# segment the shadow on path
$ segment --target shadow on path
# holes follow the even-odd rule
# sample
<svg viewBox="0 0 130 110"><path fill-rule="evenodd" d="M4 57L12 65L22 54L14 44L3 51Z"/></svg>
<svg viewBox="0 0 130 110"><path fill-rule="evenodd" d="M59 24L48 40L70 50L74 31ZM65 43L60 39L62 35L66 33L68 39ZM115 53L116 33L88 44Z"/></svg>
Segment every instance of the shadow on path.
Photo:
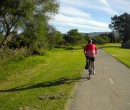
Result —
<svg viewBox="0 0 130 110"><path fill-rule="evenodd" d="M87 77L83 77L71 78L64 77L57 80L51 81L50 81L42 83L32 84L33 85L26 84L28 85L23 85L9 89L5 90L0 90L0 92L11 92L20 91L33 89L40 88L48 87L57 86L63 84L69 84L73 82L81 81L85 81L89 79Z"/></svg>

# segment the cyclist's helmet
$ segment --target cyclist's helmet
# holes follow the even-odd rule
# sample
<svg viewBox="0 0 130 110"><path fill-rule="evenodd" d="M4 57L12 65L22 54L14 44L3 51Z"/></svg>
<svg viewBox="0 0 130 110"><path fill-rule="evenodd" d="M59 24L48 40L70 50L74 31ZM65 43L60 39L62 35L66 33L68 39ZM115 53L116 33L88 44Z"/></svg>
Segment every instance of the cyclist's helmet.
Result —
<svg viewBox="0 0 130 110"><path fill-rule="evenodd" d="M88 43L92 43L92 40L90 39L89 38Z"/></svg>

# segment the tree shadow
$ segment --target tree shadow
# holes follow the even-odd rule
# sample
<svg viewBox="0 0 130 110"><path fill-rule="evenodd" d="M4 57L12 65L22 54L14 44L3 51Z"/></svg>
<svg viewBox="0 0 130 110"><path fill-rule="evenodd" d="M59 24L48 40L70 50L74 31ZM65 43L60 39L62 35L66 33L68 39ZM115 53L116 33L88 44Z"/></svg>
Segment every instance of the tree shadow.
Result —
<svg viewBox="0 0 130 110"><path fill-rule="evenodd" d="M69 84L73 82L82 81L86 81L87 79L87 77L82 77L70 78L64 77L62 78L57 79L59 80L47 81L49 82L40 83L29 85L30 84L24 85L23 85L9 89L5 90L0 90L0 92L13 92L27 90L39 88L43 88L48 87L56 86L64 84Z"/></svg>

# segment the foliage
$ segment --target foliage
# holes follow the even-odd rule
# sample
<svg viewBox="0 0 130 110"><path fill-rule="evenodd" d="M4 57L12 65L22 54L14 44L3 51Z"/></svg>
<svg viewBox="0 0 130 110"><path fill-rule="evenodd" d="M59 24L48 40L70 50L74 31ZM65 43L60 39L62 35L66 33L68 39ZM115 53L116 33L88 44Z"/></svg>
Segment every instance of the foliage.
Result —
<svg viewBox="0 0 130 110"><path fill-rule="evenodd" d="M92 38L90 37L92 36L87 35L89 34L84 34L86 35L84 36L86 41L87 41Z"/></svg>
<svg viewBox="0 0 130 110"><path fill-rule="evenodd" d="M5 32L5 37L1 45L2 46L4 42L10 34L11 33L17 28L20 22L24 19L28 19L30 20L32 16L32 10L34 10L34 5L32 1L30 0L26 1L20 0L16 1L12 0L2 0L0 4L0 27L1 31L4 35Z"/></svg>
<svg viewBox="0 0 130 110"><path fill-rule="evenodd" d="M110 38L110 43L119 43L121 40L121 38L117 36L114 35L114 33L110 33L108 36L109 40Z"/></svg>
<svg viewBox="0 0 130 110"><path fill-rule="evenodd" d="M110 38L109 40L108 36L100 35L92 38L93 42L93 43L98 44L102 44L109 43L110 42Z"/></svg>
<svg viewBox="0 0 130 110"><path fill-rule="evenodd" d="M0 6L0 29L1 33L5 34L5 36L1 45L1 47L4 43L7 40L11 33L13 33L13 38L11 38L16 40L12 40L18 42L16 37L15 39L14 31L17 30L21 30L23 34L21 35L24 37L18 36L23 45L22 46L27 46L32 52L33 54L33 51L37 51L36 49L44 48L48 45L47 42L47 36L49 33L48 31L50 26L48 22L58 11L59 4L57 0L25 0L20 0L16 1L12 0L2 0ZM21 46L21 42L19 42L20 46ZM15 44L15 42L12 43ZM25 43L23 42L26 41ZM18 45L17 43L16 45ZM6 43L5 44L6 46Z"/></svg>
<svg viewBox="0 0 130 110"><path fill-rule="evenodd" d="M49 45L49 49L56 47L60 47L62 45L63 41L63 37L62 33L61 33L54 28L52 27L49 28L49 33L47 37L47 40Z"/></svg>
<svg viewBox="0 0 130 110"><path fill-rule="evenodd" d="M113 33L108 33L110 34L101 34L97 36L93 37L88 37L90 38L94 41L92 42L98 44L113 43L119 43L120 41L120 37L116 37Z"/></svg>
<svg viewBox="0 0 130 110"><path fill-rule="evenodd" d="M11 60L19 60L23 59L28 56L28 52L27 49L23 48L19 49L11 50L7 48L3 49L5 50L0 50L0 61L1 65L5 62Z"/></svg>
<svg viewBox="0 0 130 110"><path fill-rule="evenodd" d="M0 32L0 43L1 45L3 38L3 36Z"/></svg>
<svg viewBox="0 0 130 110"><path fill-rule="evenodd" d="M79 33L77 29L70 29L72 30L68 31L66 35L64 35L64 38L66 42L67 43L71 45L75 45L80 44L83 42L85 42L84 38L86 37L83 37L83 35Z"/></svg>
<svg viewBox="0 0 130 110"><path fill-rule="evenodd" d="M124 43L130 39L130 15L126 13L123 14L119 16L116 15L110 19L112 20L111 23L112 24L109 24L110 29L113 29L111 30L119 32L120 36L121 36Z"/></svg>
<svg viewBox="0 0 130 110"><path fill-rule="evenodd" d="M121 47L125 48L129 48L130 50L130 40L126 41L128 42L122 43L121 42Z"/></svg>

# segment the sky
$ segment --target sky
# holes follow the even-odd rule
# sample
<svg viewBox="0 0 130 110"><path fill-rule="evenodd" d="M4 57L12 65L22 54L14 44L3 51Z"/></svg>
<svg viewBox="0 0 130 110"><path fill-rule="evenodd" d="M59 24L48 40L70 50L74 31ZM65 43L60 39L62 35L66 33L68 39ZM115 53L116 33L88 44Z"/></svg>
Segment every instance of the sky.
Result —
<svg viewBox="0 0 130 110"><path fill-rule="evenodd" d="M126 13L130 14L130 0L58 0L60 5L59 12L53 18L51 22L51 26L52 24L56 29L62 33L67 33L69 30L74 29L78 29L78 32L84 33L99 32L111 32L111 31L108 27L108 26L111 22L111 17L118 15L118 16L126 12Z"/></svg>

